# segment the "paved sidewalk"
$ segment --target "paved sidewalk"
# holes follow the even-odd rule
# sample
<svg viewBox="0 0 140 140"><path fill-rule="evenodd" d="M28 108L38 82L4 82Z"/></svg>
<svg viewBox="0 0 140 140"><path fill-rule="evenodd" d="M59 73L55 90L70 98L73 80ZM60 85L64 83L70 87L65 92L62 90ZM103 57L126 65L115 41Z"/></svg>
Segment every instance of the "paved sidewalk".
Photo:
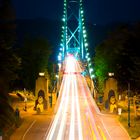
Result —
<svg viewBox="0 0 140 140"><path fill-rule="evenodd" d="M109 135L110 136L110 140L131 140L131 139L124 127L122 126L118 120L117 116L115 115L109 115L105 114L107 115L102 114L100 118L103 125L106 130L106 131Z"/></svg>
<svg viewBox="0 0 140 140"><path fill-rule="evenodd" d="M35 121L39 123L40 123L40 120L44 122L45 124L45 132L49 127L49 123L50 125L53 115L53 108L49 108L48 110L43 113L39 115L37 115L36 111L33 110L34 105L33 103L29 103L28 106L27 111L24 111L23 109L23 105L21 105L19 106L21 117L23 118L23 122L21 126L18 128L16 130L10 138L10 140L26 140L29 138L24 139L25 136L28 128L30 128ZM99 116L102 123L103 128L107 131L105 132L108 133L110 137L110 140L130 140L130 138L127 132L123 127L118 120L117 115L115 115L99 113L98 116ZM39 133L44 133L41 135L45 135L44 132L40 131ZM29 137L31 137L30 135ZM139 140L138 138L137 140Z"/></svg>
<svg viewBox="0 0 140 140"><path fill-rule="evenodd" d="M16 129L14 133L11 135L10 140L27 140L26 136L27 134L29 138L29 135L33 136L33 132L32 134L28 133L28 130L30 130L30 131L35 129L35 126L32 125L38 125L37 129L38 129L36 134L38 135L42 135L42 137L45 136L47 130L50 124L52 118L53 112L53 108L49 108L48 110L43 112L44 113L38 114L37 113L37 112L33 110L34 104L32 103L31 102L29 106L29 103L28 106L27 111L25 111L23 110L23 106L19 106L21 118L23 119L23 121L20 127ZM36 139L34 138L33 138L34 140ZM37 134L38 133L40 134Z"/></svg>

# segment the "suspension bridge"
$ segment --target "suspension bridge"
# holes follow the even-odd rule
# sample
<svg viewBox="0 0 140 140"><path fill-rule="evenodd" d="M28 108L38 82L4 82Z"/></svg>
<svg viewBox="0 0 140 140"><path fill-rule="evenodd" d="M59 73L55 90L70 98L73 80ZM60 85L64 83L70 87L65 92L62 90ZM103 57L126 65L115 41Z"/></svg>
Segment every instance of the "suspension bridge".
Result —
<svg viewBox="0 0 140 140"><path fill-rule="evenodd" d="M64 6L62 20L62 28L61 39L58 57L59 64L59 72L61 71L63 72L63 76L59 91L59 95L55 107L55 114L51 124L47 133L46 140L113 140L117 139L122 140L127 140L129 139L128 135L124 131L124 129L117 124L112 117L101 114L94 100L92 92L96 93L94 86L94 70L92 66L92 62L90 56L88 38L87 32L85 24L85 20L83 4L83 0L64 0ZM82 74L83 71L82 64L85 63L87 68L87 72L91 80L91 90L89 87L85 78Z"/></svg>

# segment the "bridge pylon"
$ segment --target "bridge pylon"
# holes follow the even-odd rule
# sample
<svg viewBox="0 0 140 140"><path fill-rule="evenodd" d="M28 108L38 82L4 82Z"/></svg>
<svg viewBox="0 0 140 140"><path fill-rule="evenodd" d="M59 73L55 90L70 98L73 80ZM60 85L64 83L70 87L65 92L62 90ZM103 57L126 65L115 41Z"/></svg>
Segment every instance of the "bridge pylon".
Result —
<svg viewBox="0 0 140 140"><path fill-rule="evenodd" d="M62 27L62 31L60 47L61 52L59 56L59 60L60 59L64 60L65 56L70 53L80 58L81 59L85 59L85 54L87 50L86 47L88 47L86 31L85 26L84 15L83 4L82 0L64 0L64 5L62 21L63 23Z"/></svg>
<svg viewBox="0 0 140 140"><path fill-rule="evenodd" d="M93 87L91 91L92 93L95 88L96 78L96 77L94 74L94 70L92 65L92 61L90 57L89 46L87 37L87 32L85 24L84 10L83 7L83 0L64 0L64 4L62 22L62 30L60 46L60 50L58 56L58 63L59 71L58 75L60 75L60 71L62 71L64 70L65 62L65 57L69 54L73 54L73 55L83 61L82 66L85 66L85 74L89 76L91 80L91 84L93 81Z"/></svg>

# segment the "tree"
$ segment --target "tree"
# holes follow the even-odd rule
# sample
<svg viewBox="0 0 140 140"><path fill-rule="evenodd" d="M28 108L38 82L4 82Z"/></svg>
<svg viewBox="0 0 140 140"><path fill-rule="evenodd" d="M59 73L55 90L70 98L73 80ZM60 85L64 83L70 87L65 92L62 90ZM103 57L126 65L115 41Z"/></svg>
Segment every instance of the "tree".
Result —
<svg viewBox="0 0 140 140"><path fill-rule="evenodd" d="M16 28L14 21L15 18L10 1L11 0L1 0L0 3L0 109L0 129L4 129L6 127L8 128L12 126L13 123L15 123L15 120L14 111L10 105L9 104L8 93L9 87L9 83L13 80L17 78L17 74L16 72L17 70L20 66L20 59L15 52L14 46L16 41L15 26Z"/></svg>
<svg viewBox="0 0 140 140"><path fill-rule="evenodd" d="M6 83L8 86L8 82L16 78L17 76L16 71L19 67L20 63L20 59L15 52L14 46L16 42L16 32L15 19L15 15L12 8L10 0L3 0L1 1L0 10L0 66L1 64L0 71L1 72L0 75L1 79L8 81Z"/></svg>
<svg viewBox="0 0 140 140"><path fill-rule="evenodd" d="M138 84L140 80L140 76L135 74L139 74L140 63L140 58L139 58L137 46L140 45L139 41L138 40L140 39L138 30L140 26L137 26L137 29L134 29L134 27L125 25L125 26L120 27L110 34L111 35L98 46L96 47L95 51L96 53L94 58L95 68L95 72L97 76L97 83L101 90L103 90L103 88L104 82L107 77L108 72L113 72L115 73L115 77L118 81L118 83L121 91L127 88L128 81L129 82L130 82L132 86L133 89L137 89L138 88Z"/></svg>
<svg viewBox="0 0 140 140"><path fill-rule="evenodd" d="M97 78L97 83L98 89L100 93L103 93L103 88L104 82L107 77L108 70L109 68L107 67L109 67L106 60L107 60L105 53L104 55L102 49L104 46L103 44L97 47L96 48L95 50L96 54L94 60L95 69L95 73L98 79Z"/></svg>
<svg viewBox="0 0 140 140"><path fill-rule="evenodd" d="M43 72L48 71L49 67L51 66L51 62L49 62L49 59L52 51L52 47L51 46L46 39L41 38L31 39L27 38L29 39L25 39L24 46L20 49L20 53L22 60L22 68L20 72L20 77L23 81L24 85L27 89L34 89L35 85L35 80L37 79L39 72Z"/></svg>

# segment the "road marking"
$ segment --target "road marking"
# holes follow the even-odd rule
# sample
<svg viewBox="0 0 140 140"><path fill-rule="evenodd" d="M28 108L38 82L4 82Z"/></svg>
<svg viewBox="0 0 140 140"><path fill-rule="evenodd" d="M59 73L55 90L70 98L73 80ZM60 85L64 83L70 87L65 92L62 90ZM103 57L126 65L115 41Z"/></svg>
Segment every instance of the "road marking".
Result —
<svg viewBox="0 0 140 140"><path fill-rule="evenodd" d="M104 134L104 133L100 127L101 126L97 126L98 129L103 139L104 140L106 140L106 138Z"/></svg>
<svg viewBox="0 0 140 140"><path fill-rule="evenodd" d="M74 134L75 136L75 127L74 123L75 119L75 103L74 90L74 82L71 83L72 85L71 89L72 88L71 94L72 98L71 96L72 100L71 107L71 112L70 125L70 129L69 140L74 140L75 139ZM72 75L71 80L73 80L73 76Z"/></svg>
<svg viewBox="0 0 140 140"><path fill-rule="evenodd" d="M75 80L74 79L76 91L75 93L76 95L75 94L76 98L76 106L78 118L78 126L79 136L79 140L83 140L83 137L82 128L81 118L80 115L81 117L80 112L80 105L78 93L78 83L75 81L77 80L76 76L74 76Z"/></svg>
<svg viewBox="0 0 140 140"><path fill-rule="evenodd" d="M22 138L22 140L24 140L24 139L26 135L32 127L36 121L37 120L34 120L28 129L27 129Z"/></svg>
<svg viewBox="0 0 140 140"><path fill-rule="evenodd" d="M87 120L89 124L89 127L91 134L93 140L97 140L96 137L95 133L93 129L92 123L88 114L88 111L86 114ZM95 127L96 131L97 131L96 125Z"/></svg>
<svg viewBox="0 0 140 140"><path fill-rule="evenodd" d="M129 138L129 140L131 140L131 139L127 131L126 130L119 121L118 122L120 126L125 132Z"/></svg>
<svg viewBox="0 0 140 140"><path fill-rule="evenodd" d="M107 133L110 139L111 140L112 140L112 138L105 126L104 122L103 122L102 118L100 118L101 122L102 122L103 126Z"/></svg>

